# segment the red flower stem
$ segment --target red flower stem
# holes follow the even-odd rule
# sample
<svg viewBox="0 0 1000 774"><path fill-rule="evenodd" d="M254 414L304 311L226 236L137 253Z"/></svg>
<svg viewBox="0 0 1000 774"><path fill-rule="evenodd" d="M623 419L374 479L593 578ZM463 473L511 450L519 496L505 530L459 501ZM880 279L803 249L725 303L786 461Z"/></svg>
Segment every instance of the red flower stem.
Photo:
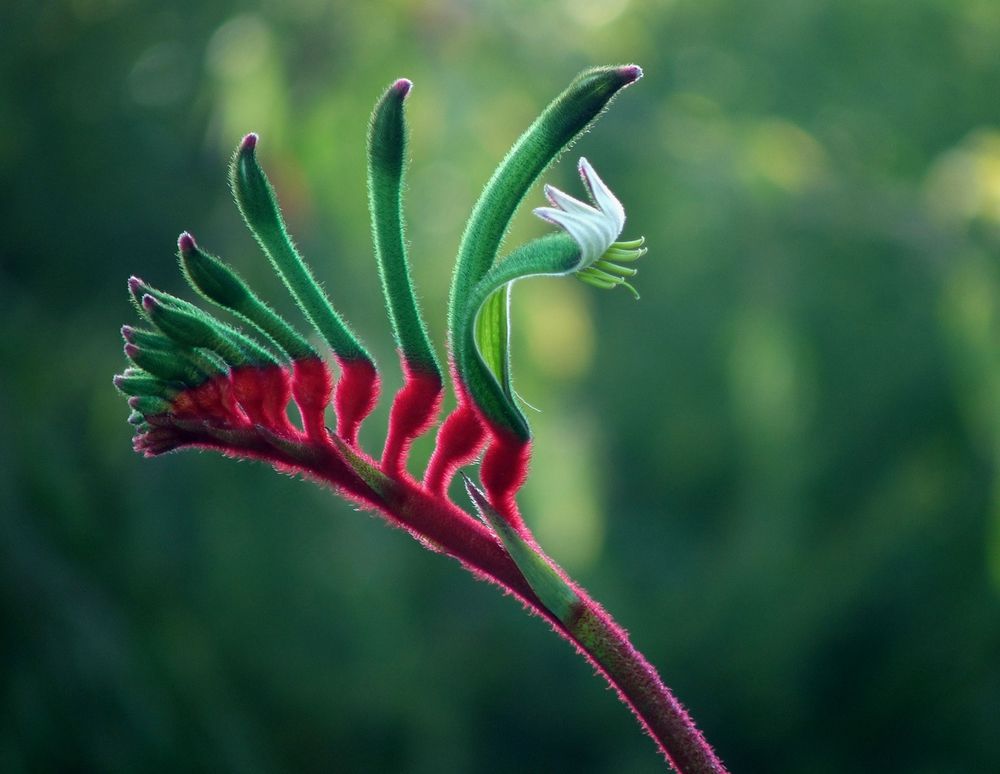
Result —
<svg viewBox="0 0 1000 774"><path fill-rule="evenodd" d="M654 740L666 758L680 774L723 774L727 771L690 717L645 657L631 644L625 631L592 599L579 586L573 586L580 600L572 620L566 625L542 604L511 557L490 528L443 497L407 480L386 477L380 492L371 491L355 497L361 504L379 510L393 523L403 527L424 543L454 557L476 576L493 582L520 599L529 610L547 620L556 632L569 641L604 677ZM343 470L325 470L325 463L310 468L315 476L343 490Z"/></svg>

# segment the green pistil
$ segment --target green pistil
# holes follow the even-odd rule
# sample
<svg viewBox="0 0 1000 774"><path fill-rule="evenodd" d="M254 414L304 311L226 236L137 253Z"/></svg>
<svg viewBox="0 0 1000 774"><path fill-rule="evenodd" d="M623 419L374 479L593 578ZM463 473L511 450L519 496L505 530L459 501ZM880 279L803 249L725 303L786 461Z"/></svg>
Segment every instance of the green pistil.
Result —
<svg viewBox="0 0 1000 774"><path fill-rule="evenodd" d="M612 243L602 256L592 264L582 268L575 273L576 278L598 289L613 289L617 287L623 287L630 291L637 301L640 296L636 289L623 278L636 276L638 269L619 265L620 262L629 263L636 261L648 251L643 245L646 240L642 237L635 240Z"/></svg>

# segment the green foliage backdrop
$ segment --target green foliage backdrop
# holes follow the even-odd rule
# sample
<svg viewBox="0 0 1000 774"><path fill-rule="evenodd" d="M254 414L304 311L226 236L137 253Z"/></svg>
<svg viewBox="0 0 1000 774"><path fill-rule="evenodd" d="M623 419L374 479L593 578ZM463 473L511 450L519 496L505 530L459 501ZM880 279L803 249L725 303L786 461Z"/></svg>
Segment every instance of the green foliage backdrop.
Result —
<svg viewBox="0 0 1000 774"><path fill-rule="evenodd" d="M288 2L89 0L12 2L0 26L0 653L0 770L12 772L157 771L658 772L653 746L571 650L495 591L319 490L254 466L191 453L145 462L131 453L125 406L109 382L123 362L116 328L130 317L124 281L131 272L178 292L173 240L186 227L289 311L291 307L239 220L225 186L225 163L243 132L255 130L295 234L337 303L375 351L390 390L399 383L370 247L364 186L366 115L383 87L399 75L413 79L408 218L415 275L436 341L442 342L448 277L464 218L492 167L539 108L585 65L637 61L647 74L572 152L586 154L628 207L628 234L646 234L639 303L567 280L524 283L514 292L517 391L537 407L537 461L522 503L542 543L615 613L682 698L735 772L986 771L1000 768L1000 337L1000 6L992 0L651 0ZM380 445L386 399L361 436L370 450ZM547 179L578 194L569 162ZM511 240L543 233L525 213Z"/></svg>

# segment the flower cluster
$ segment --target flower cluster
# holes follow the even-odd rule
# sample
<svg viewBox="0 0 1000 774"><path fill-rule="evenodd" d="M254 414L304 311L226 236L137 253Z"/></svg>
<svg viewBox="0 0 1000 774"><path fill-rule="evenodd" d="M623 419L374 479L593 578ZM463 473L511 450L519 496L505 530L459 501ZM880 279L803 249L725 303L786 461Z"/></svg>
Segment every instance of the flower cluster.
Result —
<svg viewBox="0 0 1000 774"><path fill-rule="evenodd" d="M258 136L249 133L240 144L229 171L233 193L245 221L309 321L331 349L339 377L306 338L262 301L231 266L202 249L187 231L178 240L179 265L190 285L206 300L237 315L243 327L229 326L191 303L158 290L135 277L129 280L130 296L148 328L124 326L125 353L133 365L113 380L132 405L136 450L150 456L189 446L217 449L225 454L263 459L280 468L321 475L352 496L371 500L354 461L366 458L357 444L358 429L377 401L380 381L373 359L330 302L289 237L274 192L257 159ZM632 287L623 279L636 271L620 265L643 255L642 240L617 242L625 221L624 208L585 158L578 167L592 205L545 185L550 207L537 207L535 214L564 230L563 237L538 239L491 263L474 282L462 278L473 251L464 244L459 255L455 295L462 313L452 320L450 365L460 406L444 421L421 486L442 497L456 471L487 447L480 475L490 503L521 531L524 526L512 498L526 476L530 446L527 424L512 397L506 365L507 329L491 316L500 302L505 310L512 281L537 274L572 274L599 288ZM443 392L442 372L416 303L402 231L401 191L406 149L402 106L412 84L403 78L389 88L375 109L369 140L369 190L376 254L406 382L394 400L382 458L364 463L391 479L406 478L406 452L414 439L430 428L437 416ZM616 91L639 76L638 68L607 68L577 80L575 102L584 101L585 118L592 119ZM510 210L511 191L502 188L489 209L480 208L485 223L497 208ZM561 111L528 131L537 135L567 119ZM326 426L326 409L332 403L336 426L332 431ZM547 163L562 148L553 144L542 160ZM540 163L525 152L521 166ZM288 419L293 406L299 422Z"/></svg>
<svg viewBox="0 0 1000 774"><path fill-rule="evenodd" d="M264 460L280 470L312 477L409 531L428 547L452 555L476 575L499 584L548 621L606 676L669 758L681 771L723 771L714 754L651 666L631 645L624 631L541 551L519 513L514 496L526 477L531 447L531 431L515 400L510 378L508 309L513 282L533 275L573 275L595 287L635 289L625 280L636 272L627 265L645 253L642 240L618 241L625 222L624 208L584 158L579 168L591 205L548 186L544 190L552 206L534 210L561 231L531 241L498 260L500 245L517 207L547 166L594 121L617 93L643 75L636 65L591 69L578 76L521 136L487 184L468 221L459 249L449 304L448 369L458 404L438 429L434 450L420 481L406 470L409 446L436 423L444 389L444 371L429 340L412 285L403 228L402 199L406 136L403 106L412 84L404 78L392 83L375 106L368 135L368 192L376 259L405 383L394 398L381 457L372 457L358 444L358 430L379 399L380 377L372 357L329 300L290 238L272 187L257 159L258 136L247 134L233 157L229 180L243 219L297 304L331 354L330 359L256 295L233 267L207 252L185 231L178 240L178 256L185 279L204 300L234 314L241 327L226 324L199 307L131 277L128 290L144 325L122 327L129 365L113 384L129 398L136 450L149 457L188 447L214 449L230 456ZM454 473L481 455L480 487L464 477L477 516L460 509L447 495ZM335 425L326 424L330 406Z"/></svg>

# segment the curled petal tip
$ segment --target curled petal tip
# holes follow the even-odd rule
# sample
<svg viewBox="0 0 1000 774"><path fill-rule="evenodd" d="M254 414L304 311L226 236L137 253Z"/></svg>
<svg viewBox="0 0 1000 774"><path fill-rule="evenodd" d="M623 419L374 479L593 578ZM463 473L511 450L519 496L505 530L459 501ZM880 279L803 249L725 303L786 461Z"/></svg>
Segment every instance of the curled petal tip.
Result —
<svg viewBox="0 0 1000 774"><path fill-rule="evenodd" d="M246 134L243 138L240 145L240 152L253 152L255 149L259 138L257 134L253 132Z"/></svg>
<svg viewBox="0 0 1000 774"><path fill-rule="evenodd" d="M401 98L405 98L413 87L413 82L406 78L400 78L394 82L392 88Z"/></svg>
<svg viewBox="0 0 1000 774"><path fill-rule="evenodd" d="M156 309L159 305L155 298L149 294L144 294L141 300L141 304L144 310L151 312Z"/></svg>
<svg viewBox="0 0 1000 774"><path fill-rule="evenodd" d="M133 294L137 292L141 288L145 286L144 281L140 278L134 275L130 276L127 282L129 290Z"/></svg>
<svg viewBox="0 0 1000 774"><path fill-rule="evenodd" d="M190 252L196 248L196 243L193 237L189 232L185 231L180 234L177 244L180 252L185 253Z"/></svg>
<svg viewBox="0 0 1000 774"><path fill-rule="evenodd" d="M129 325L123 325L120 330L123 338L126 342L131 342L133 337L134 332L134 328Z"/></svg>

